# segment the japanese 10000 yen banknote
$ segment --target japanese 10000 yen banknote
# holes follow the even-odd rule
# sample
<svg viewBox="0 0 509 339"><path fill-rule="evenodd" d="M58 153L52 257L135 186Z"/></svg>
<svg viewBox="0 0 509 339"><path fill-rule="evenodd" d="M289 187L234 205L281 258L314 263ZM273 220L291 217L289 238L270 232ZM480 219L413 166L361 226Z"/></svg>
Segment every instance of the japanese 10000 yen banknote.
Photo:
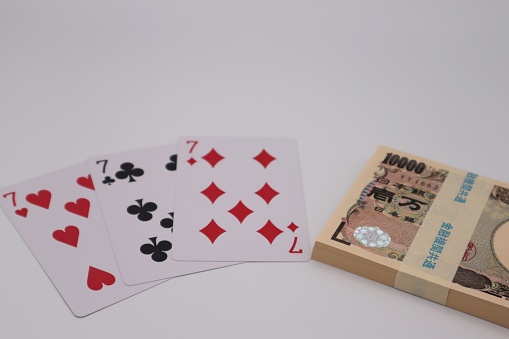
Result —
<svg viewBox="0 0 509 339"><path fill-rule="evenodd" d="M326 226L317 240L313 254L314 259L339 267L398 288L398 275L394 283L394 275L400 272L404 264L415 266L408 272L423 271L425 277L432 277L437 274L451 285L458 284L492 302L509 304L509 185L440 164L386 147L380 147ZM368 266L372 273L362 271L361 260L370 260L379 266ZM376 277L377 267L388 268L390 278ZM447 265L449 273L442 276L437 272Z"/></svg>

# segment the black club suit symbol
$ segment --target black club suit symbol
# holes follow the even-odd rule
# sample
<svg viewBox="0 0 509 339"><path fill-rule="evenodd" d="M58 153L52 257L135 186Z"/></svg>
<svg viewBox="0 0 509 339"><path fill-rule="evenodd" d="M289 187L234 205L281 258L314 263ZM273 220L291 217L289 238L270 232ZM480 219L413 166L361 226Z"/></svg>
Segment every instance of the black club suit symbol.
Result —
<svg viewBox="0 0 509 339"><path fill-rule="evenodd" d="M151 220L153 216L152 216L151 212L153 212L157 209L157 205L155 203L151 202L146 202L148 203L143 204L143 199L137 199L139 200L134 200L139 204L137 205L131 205L127 208L127 212L132 215L137 215L137 218L141 221L147 221Z"/></svg>
<svg viewBox="0 0 509 339"><path fill-rule="evenodd" d="M137 181L133 178L142 176L144 173L143 169L139 168L135 168L134 164L127 162L122 164L121 163L120 167L122 170L115 173L115 177L122 180L128 178L129 178L129 182L133 182Z"/></svg>
<svg viewBox="0 0 509 339"><path fill-rule="evenodd" d="M106 176L102 182L104 184L110 185L115 182L115 179L113 179L109 176Z"/></svg>
<svg viewBox="0 0 509 339"><path fill-rule="evenodd" d="M170 218L165 218L160 221L160 226L164 227L162 228L166 228L171 229L171 232L173 232L173 224L174 212L171 212L167 214L171 215L170 216Z"/></svg>
<svg viewBox="0 0 509 339"><path fill-rule="evenodd" d="M152 242L152 244L148 243L142 245L140 248L141 253L147 255L151 255L152 260L158 262L162 262L166 260L168 256L165 252L170 250L172 248L172 244L168 241L164 240L157 243L157 237L153 237L148 239Z"/></svg>
<svg viewBox="0 0 509 339"><path fill-rule="evenodd" d="M175 171L177 168L177 155L175 154L169 157L170 162L166 164L165 168L169 171Z"/></svg>

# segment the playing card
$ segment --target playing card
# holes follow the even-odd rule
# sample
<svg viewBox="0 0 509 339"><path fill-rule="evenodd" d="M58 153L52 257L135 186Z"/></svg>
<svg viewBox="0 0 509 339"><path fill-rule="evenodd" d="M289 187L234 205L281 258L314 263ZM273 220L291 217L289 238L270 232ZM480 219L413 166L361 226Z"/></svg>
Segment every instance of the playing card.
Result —
<svg viewBox="0 0 509 339"><path fill-rule="evenodd" d="M176 187L175 217L173 258L177 260L256 261L306 261L310 259L310 246L297 145L295 140L288 138L231 138L209 137L183 137L178 140L178 156L179 162Z"/></svg>
<svg viewBox="0 0 509 339"><path fill-rule="evenodd" d="M177 163L176 144L100 156L89 159L88 164L96 189L96 193L99 201L122 278L125 284L132 285L226 266L234 263L220 263L182 262L174 261L170 255L173 245L173 232L175 177Z"/></svg>
<svg viewBox="0 0 509 339"><path fill-rule="evenodd" d="M94 191L94 186L85 163L83 163L40 177L1 189L0 206L3 210L40 264L71 310L77 317L82 317L156 285L158 283L151 283L134 286L127 286L122 283Z"/></svg>

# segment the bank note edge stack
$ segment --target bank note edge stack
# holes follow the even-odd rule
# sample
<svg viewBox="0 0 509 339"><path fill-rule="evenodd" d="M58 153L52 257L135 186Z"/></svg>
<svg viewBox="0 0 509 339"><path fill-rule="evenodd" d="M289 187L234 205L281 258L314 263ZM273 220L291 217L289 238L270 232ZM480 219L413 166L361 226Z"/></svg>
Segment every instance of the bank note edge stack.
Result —
<svg viewBox="0 0 509 339"><path fill-rule="evenodd" d="M395 287L396 277L402 262L367 252L363 249L355 246L346 246L331 240L331 238L352 202L351 198L359 195L364 183L360 179L368 172L373 172L367 162L361 173L342 200L338 207L330 218L315 242L312 254L312 259L344 270L391 287ZM451 283L445 306L449 307L505 327L509 328L509 300L498 298L476 290L462 286L456 283ZM376 151L370 159L369 163L371 163L374 155L382 151L392 151L413 159L421 159L436 166L440 166L454 170L456 168L421 157L382 145ZM509 187L508 183L495 180L495 185Z"/></svg>

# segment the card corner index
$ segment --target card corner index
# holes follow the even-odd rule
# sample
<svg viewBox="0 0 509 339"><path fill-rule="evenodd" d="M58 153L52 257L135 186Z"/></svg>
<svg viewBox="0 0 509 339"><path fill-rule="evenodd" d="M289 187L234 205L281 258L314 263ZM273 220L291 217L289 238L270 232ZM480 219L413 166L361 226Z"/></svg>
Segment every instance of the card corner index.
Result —
<svg viewBox="0 0 509 339"><path fill-rule="evenodd" d="M177 144L181 144L179 143L184 142L191 139L196 139L201 138L195 135L184 135L177 138Z"/></svg>

